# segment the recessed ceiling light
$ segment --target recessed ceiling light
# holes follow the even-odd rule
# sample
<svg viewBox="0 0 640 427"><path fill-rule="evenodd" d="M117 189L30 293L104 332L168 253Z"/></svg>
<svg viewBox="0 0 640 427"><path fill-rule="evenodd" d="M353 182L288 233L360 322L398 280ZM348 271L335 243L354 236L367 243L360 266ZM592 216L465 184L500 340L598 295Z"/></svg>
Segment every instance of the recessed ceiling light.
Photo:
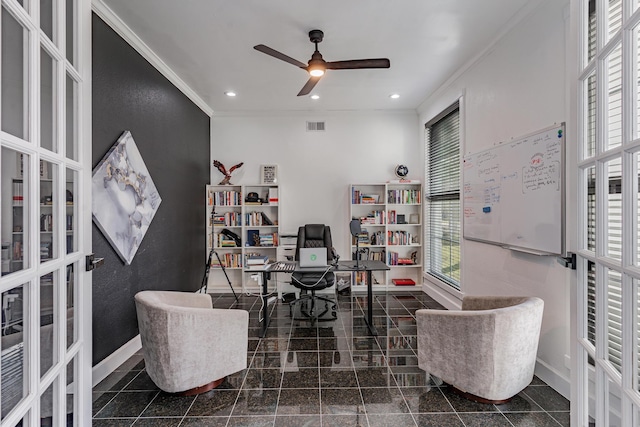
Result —
<svg viewBox="0 0 640 427"><path fill-rule="evenodd" d="M401 96L398 94L391 94L389 97L392 99L397 99Z"/></svg>
<svg viewBox="0 0 640 427"><path fill-rule="evenodd" d="M232 91L229 91L225 92L225 95L229 97L235 97L236 95L236 93Z"/></svg>
<svg viewBox="0 0 640 427"><path fill-rule="evenodd" d="M320 98L320 96L316 94L312 95L311 94L311 99L312 99L316 100Z"/></svg>

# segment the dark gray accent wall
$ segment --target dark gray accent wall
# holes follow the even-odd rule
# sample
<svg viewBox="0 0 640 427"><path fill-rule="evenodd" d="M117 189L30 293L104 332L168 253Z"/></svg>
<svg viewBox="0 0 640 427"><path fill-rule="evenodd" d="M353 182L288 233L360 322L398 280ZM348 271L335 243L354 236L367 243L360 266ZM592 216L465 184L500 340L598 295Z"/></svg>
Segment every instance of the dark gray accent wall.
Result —
<svg viewBox="0 0 640 427"><path fill-rule="evenodd" d="M131 265L125 265L97 227L93 225L93 250L97 257L105 257L105 265L93 272L93 365L98 363L137 335L138 329L133 296L139 291L148 289L194 291L199 288L205 265L205 187L209 180L210 138L210 118L192 102L98 17L93 15L93 106L93 168L98 163L125 130L130 130L162 199L161 204Z"/></svg>

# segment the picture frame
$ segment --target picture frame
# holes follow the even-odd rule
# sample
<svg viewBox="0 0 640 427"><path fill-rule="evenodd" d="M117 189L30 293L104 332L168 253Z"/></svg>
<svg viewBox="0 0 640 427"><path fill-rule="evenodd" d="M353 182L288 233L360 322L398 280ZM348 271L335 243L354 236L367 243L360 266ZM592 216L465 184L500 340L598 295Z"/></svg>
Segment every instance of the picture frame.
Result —
<svg viewBox="0 0 640 427"><path fill-rule="evenodd" d="M260 169L261 185L270 184L278 184L278 165L261 165Z"/></svg>
<svg viewBox="0 0 640 427"><path fill-rule="evenodd" d="M409 215L409 223L412 224L419 224L419 214L415 213L413 213Z"/></svg>

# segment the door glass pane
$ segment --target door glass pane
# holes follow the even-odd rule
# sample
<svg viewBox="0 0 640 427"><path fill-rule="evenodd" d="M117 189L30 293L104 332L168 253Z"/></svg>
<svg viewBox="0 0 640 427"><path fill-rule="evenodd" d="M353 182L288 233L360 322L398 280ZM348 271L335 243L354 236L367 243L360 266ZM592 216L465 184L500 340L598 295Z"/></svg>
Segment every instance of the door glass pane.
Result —
<svg viewBox="0 0 640 427"><path fill-rule="evenodd" d="M40 261L44 262L58 257L57 250L56 209L54 208L57 203L56 193L57 183L57 165L51 163L46 161L40 161L40 168L40 244L39 248L40 252Z"/></svg>
<svg viewBox="0 0 640 427"><path fill-rule="evenodd" d="M622 283L622 277L620 273L614 270L608 270L607 277L607 302L606 306L607 320L607 337L608 359L616 370L621 373L622 353L622 320L621 315Z"/></svg>
<svg viewBox="0 0 640 427"><path fill-rule="evenodd" d="M40 102L41 122L40 127L41 133L40 137L42 147L52 151L57 148L56 133L56 96L55 98L56 67L53 58L41 47L41 65L40 94L41 98Z"/></svg>
<svg viewBox="0 0 640 427"><path fill-rule="evenodd" d="M56 41L53 36L54 32L54 6L55 0L40 0L40 27L50 40Z"/></svg>
<svg viewBox="0 0 640 427"><path fill-rule="evenodd" d="M620 260L622 248L622 181L621 179L622 167L620 158L615 158L605 164L607 178L607 188L608 192L607 197L606 211L607 215L606 222L607 239L606 254L615 259Z"/></svg>
<svg viewBox="0 0 640 427"><path fill-rule="evenodd" d="M66 268L66 312L67 344L67 348L77 341L76 333L74 312L76 297L75 290L76 288L75 283L77 283L76 276L78 269L76 264L69 264Z"/></svg>
<svg viewBox="0 0 640 427"><path fill-rule="evenodd" d="M607 425L610 427L621 426L623 425L621 419L621 401L622 391L620 386L608 376L607 377L609 394L608 392L608 400L607 417L608 421Z"/></svg>
<svg viewBox="0 0 640 427"><path fill-rule="evenodd" d="M2 334L0 342L0 356L1 360L0 369L0 408L2 421L7 415L19 402L25 396L27 391L28 379L25 374L24 346L25 340L23 333L24 324L23 319L27 318L28 300L26 296L26 285L21 285L8 291L2 293L2 317L1 324Z"/></svg>
<svg viewBox="0 0 640 427"><path fill-rule="evenodd" d="M633 281L636 294L635 303L635 316L636 320L635 325L635 342L632 346L632 349L634 356L633 360L636 361L636 365L633 371L635 376L635 381L634 381L636 390L640 392L640 280L634 279Z"/></svg>
<svg viewBox="0 0 640 427"><path fill-rule="evenodd" d="M635 265L640 267L640 153L635 153L633 162L635 166L635 171L632 175L636 178L632 180L633 185L635 185L633 192L636 196L634 199L635 206L633 211L635 211L636 215L635 222L631 220L632 227L636 228L634 233L633 231L633 237L634 235L636 240L635 245L636 250L635 259Z"/></svg>
<svg viewBox="0 0 640 427"><path fill-rule="evenodd" d="M615 35L617 31L621 28L622 18L622 0L609 0L607 5L608 9L608 30L609 39Z"/></svg>
<svg viewBox="0 0 640 427"><path fill-rule="evenodd" d="M584 155L586 159L594 156L596 151L596 77L594 73L587 78L585 85L586 110L585 125L585 140Z"/></svg>
<svg viewBox="0 0 640 427"><path fill-rule="evenodd" d="M77 172L67 168L66 177L66 189L65 193L66 203L66 216L65 227L66 237L65 242L67 255L75 250L77 250L77 234L76 232L77 206L74 202L74 197L77 193Z"/></svg>
<svg viewBox="0 0 640 427"><path fill-rule="evenodd" d="M6 8L2 7L1 37L1 91L1 116L2 130L15 136L27 140L29 139L28 128L28 92L26 76L28 69L28 31L21 26Z"/></svg>
<svg viewBox="0 0 640 427"><path fill-rule="evenodd" d="M23 245L28 242L28 196L27 192L28 186L28 173L29 157L6 147L2 147L1 157L2 161L1 170L2 194L0 208L0 228L2 247L2 275L29 268L28 248Z"/></svg>
<svg viewBox="0 0 640 427"><path fill-rule="evenodd" d="M587 215L586 246L588 250L595 252L595 243L596 221L596 192L595 171L595 167L591 166L585 171L587 180L586 187L587 194L586 197L587 204L586 209Z"/></svg>
<svg viewBox="0 0 640 427"><path fill-rule="evenodd" d="M591 61L595 57L597 45L596 34L597 36L597 17L595 11L595 1L588 1L583 4L588 4L588 19L586 31L587 37L587 62Z"/></svg>
<svg viewBox="0 0 640 427"><path fill-rule="evenodd" d="M606 108L607 125L606 148L613 148L621 145L622 141L622 101L621 70L622 66L621 57L621 44L618 44L614 50L609 55L607 59L607 78L608 80Z"/></svg>
<svg viewBox="0 0 640 427"><path fill-rule="evenodd" d="M640 134L640 62L640 24L634 28L632 41L633 45L632 50L635 54L632 58L632 63L634 63L632 70L630 70L633 75L632 81L636 82L636 87L631 91L634 97L634 102L636 122L633 132L633 139L639 138Z"/></svg>
<svg viewBox="0 0 640 427"><path fill-rule="evenodd" d="M75 380L75 370L74 372L76 357L75 357L66 365L66 414L67 426L73 426L75 407L77 407L78 390L78 386Z"/></svg>
<svg viewBox="0 0 640 427"><path fill-rule="evenodd" d="M76 0L66 0L66 58L71 64L75 66L75 57L76 35L76 27L74 18L74 14L76 5Z"/></svg>
<svg viewBox="0 0 640 427"><path fill-rule="evenodd" d="M586 311L587 315L587 335L588 341L592 344L594 349L596 344L596 279L595 281L596 274L595 263L588 261L587 278L587 299L586 303L587 309Z"/></svg>
<svg viewBox="0 0 640 427"><path fill-rule="evenodd" d="M40 277L40 368L40 376L43 376L57 361L57 354L56 347L58 340L58 334L56 330L55 319L56 304L55 303L57 293L55 283L56 281L53 273L49 273Z"/></svg>
<svg viewBox="0 0 640 427"><path fill-rule="evenodd" d="M66 80L66 94L65 98L66 112L66 157L74 160L78 160L77 127L76 104L77 106L77 84L67 73Z"/></svg>
<svg viewBox="0 0 640 427"><path fill-rule="evenodd" d="M57 381L54 381L41 396L40 405L41 403L40 412L40 427L49 427L53 425L54 404L53 406L54 399L53 395L54 391L54 386Z"/></svg>

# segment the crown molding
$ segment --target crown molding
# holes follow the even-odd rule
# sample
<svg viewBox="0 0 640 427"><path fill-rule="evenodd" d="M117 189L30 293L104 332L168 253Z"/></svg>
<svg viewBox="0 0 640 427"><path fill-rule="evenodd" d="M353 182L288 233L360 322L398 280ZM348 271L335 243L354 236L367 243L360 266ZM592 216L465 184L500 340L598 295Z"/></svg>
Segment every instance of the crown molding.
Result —
<svg viewBox="0 0 640 427"><path fill-rule="evenodd" d="M155 68L186 96L206 114L210 117L213 115L213 109L193 90L141 39L126 25L122 19L118 16L101 0L92 0L92 11L103 20L121 37Z"/></svg>

